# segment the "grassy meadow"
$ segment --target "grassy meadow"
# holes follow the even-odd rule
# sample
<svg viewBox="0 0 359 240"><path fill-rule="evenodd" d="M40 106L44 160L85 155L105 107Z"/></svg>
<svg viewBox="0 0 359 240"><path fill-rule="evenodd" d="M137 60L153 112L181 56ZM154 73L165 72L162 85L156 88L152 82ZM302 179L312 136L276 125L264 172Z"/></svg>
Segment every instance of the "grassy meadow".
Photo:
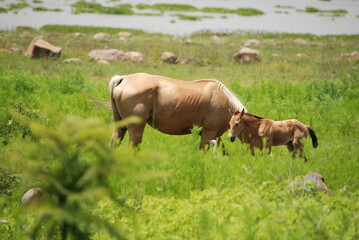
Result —
<svg viewBox="0 0 359 240"><path fill-rule="evenodd" d="M359 60L344 58L341 54L358 51L359 36L323 36L264 33L250 33L219 35L221 40L214 40L211 33L193 34L189 39L126 29L134 35L124 41L117 35L122 29L68 26L45 26L39 30L23 27L13 31L0 31L0 212L0 239L229 239L359 239ZM196 126L191 135L169 136L147 127L139 150L132 150L127 136L120 147L113 149L107 147L113 127L112 115L109 109L101 108L90 100L90 96L101 101L109 101L108 83L113 74L123 75L142 72L186 80L213 78L222 81L243 103L251 113L276 120L295 118L312 127L318 136L319 146L313 150L310 137L304 140L305 153L309 160L293 159L285 146L273 147L271 156L256 150L256 156L251 156L248 146L236 141L232 144L224 133L223 140L229 155L221 156L220 151L204 153L198 149L200 138ZM60 59L29 59L18 53L10 52L3 49L20 48L24 52L34 36L41 36L47 41L64 49ZM110 65L102 65L88 59L90 50L106 48L141 52L148 59L142 63L113 61ZM293 193L287 184L311 172L319 172L334 195L301 189ZM261 62L241 65L235 62L232 57L248 39L259 39L260 44L251 47L261 51ZM44 200L30 209L18 205L26 190L36 187L46 190ZM192 61L187 65L163 63L159 56L166 51L174 52L180 58L189 57ZM97 32L109 33L113 38L98 40L91 38ZM80 58L82 62L64 63L65 58ZM75 36L74 32L82 32L81 37Z"/></svg>

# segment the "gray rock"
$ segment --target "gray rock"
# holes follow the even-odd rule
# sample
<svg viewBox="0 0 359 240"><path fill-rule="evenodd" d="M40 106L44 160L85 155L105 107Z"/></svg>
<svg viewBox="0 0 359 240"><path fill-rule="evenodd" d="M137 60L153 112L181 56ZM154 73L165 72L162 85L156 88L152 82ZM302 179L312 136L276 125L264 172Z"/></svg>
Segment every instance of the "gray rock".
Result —
<svg viewBox="0 0 359 240"><path fill-rule="evenodd" d="M28 190L23 196L21 200L21 205L29 205L34 203L39 200L43 193L42 189L38 188L33 188L29 190Z"/></svg>
<svg viewBox="0 0 359 240"><path fill-rule="evenodd" d="M144 55L138 52L128 52L124 53L126 54L126 60L133 62L140 63L140 62L144 62L146 59Z"/></svg>
<svg viewBox="0 0 359 240"><path fill-rule="evenodd" d="M129 38L133 36L133 34L129 32L120 32L119 31L118 36L125 38Z"/></svg>
<svg viewBox="0 0 359 240"><path fill-rule="evenodd" d="M163 52L161 55L161 59L163 62L176 63L178 62L178 58L177 57L174 53L170 52Z"/></svg>
<svg viewBox="0 0 359 240"><path fill-rule="evenodd" d="M118 60L123 61L127 59L125 52L115 49L94 49L96 50L92 50L88 55L88 57L92 60Z"/></svg>
<svg viewBox="0 0 359 240"><path fill-rule="evenodd" d="M246 47L255 46L260 44L260 41L256 39L250 39L252 40L248 40L244 45Z"/></svg>
<svg viewBox="0 0 359 240"><path fill-rule="evenodd" d="M258 50L253 49L244 47L245 48L241 48L240 51L233 55L234 60L241 64L244 63L251 63L255 61L259 61L260 59L260 54Z"/></svg>
<svg viewBox="0 0 359 240"><path fill-rule="evenodd" d="M105 39L110 39L111 37L112 36L106 33L98 33L94 35L93 38L94 39L100 39L98 40Z"/></svg>
<svg viewBox="0 0 359 240"><path fill-rule="evenodd" d="M325 185L323 176L321 174L314 172L308 174L303 177L303 180L297 180L290 183L289 184L290 187L292 192L296 192L298 188L298 186L301 186L306 191L316 190L317 191L319 190L324 191L329 195L333 195L332 191ZM317 188L313 189L313 184L309 184L312 183L314 183L316 187Z"/></svg>

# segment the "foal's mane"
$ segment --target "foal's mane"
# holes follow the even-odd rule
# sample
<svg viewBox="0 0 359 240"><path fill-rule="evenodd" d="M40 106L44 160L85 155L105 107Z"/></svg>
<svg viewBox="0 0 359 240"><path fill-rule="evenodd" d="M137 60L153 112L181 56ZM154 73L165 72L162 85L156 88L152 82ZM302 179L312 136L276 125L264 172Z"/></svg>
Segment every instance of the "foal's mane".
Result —
<svg viewBox="0 0 359 240"><path fill-rule="evenodd" d="M245 109L245 112L247 112L246 108L244 106L241 102L236 96L236 95L231 92L223 83L218 80L214 79L199 79L201 80L196 80L196 82L212 82L217 84L219 88L219 90L225 94L228 100L229 106L230 109L234 111L242 111L242 109Z"/></svg>
<svg viewBox="0 0 359 240"><path fill-rule="evenodd" d="M260 117L252 114L248 112L246 112L245 115L256 118L260 120L261 119L265 119L265 117Z"/></svg>

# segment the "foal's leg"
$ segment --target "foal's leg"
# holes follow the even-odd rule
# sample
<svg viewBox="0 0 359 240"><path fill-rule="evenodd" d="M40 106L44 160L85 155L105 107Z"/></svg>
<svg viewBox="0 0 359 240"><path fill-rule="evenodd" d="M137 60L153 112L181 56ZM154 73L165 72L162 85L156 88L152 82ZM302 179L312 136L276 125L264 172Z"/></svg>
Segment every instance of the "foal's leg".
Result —
<svg viewBox="0 0 359 240"><path fill-rule="evenodd" d="M221 145L222 151L222 155L228 155L228 151L227 151L223 142L221 138L219 137L217 137L218 146L219 145Z"/></svg>
<svg viewBox="0 0 359 240"><path fill-rule="evenodd" d="M303 153L303 145L300 140L301 139L296 139L293 141L293 145L295 150L293 153L294 158L295 157L295 153L298 148L300 152L300 153L299 157L303 159L305 163L306 161L307 163L307 159Z"/></svg>

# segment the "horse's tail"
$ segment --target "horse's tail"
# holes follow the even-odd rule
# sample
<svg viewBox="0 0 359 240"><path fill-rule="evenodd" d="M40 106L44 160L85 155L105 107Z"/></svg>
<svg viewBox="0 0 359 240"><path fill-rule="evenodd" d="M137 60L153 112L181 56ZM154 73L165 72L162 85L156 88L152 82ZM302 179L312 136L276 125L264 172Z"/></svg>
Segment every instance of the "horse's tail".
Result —
<svg viewBox="0 0 359 240"><path fill-rule="evenodd" d="M110 99L113 116L115 121L117 121L121 120L121 118L119 110L118 110L114 99L113 94L115 87L119 85L123 80L123 77L118 75L116 75L112 77L109 84L110 95Z"/></svg>
<svg viewBox="0 0 359 240"><path fill-rule="evenodd" d="M306 126L307 130L308 130L311 137L312 141L313 148L316 148L318 145L318 140L314 130L309 126Z"/></svg>

